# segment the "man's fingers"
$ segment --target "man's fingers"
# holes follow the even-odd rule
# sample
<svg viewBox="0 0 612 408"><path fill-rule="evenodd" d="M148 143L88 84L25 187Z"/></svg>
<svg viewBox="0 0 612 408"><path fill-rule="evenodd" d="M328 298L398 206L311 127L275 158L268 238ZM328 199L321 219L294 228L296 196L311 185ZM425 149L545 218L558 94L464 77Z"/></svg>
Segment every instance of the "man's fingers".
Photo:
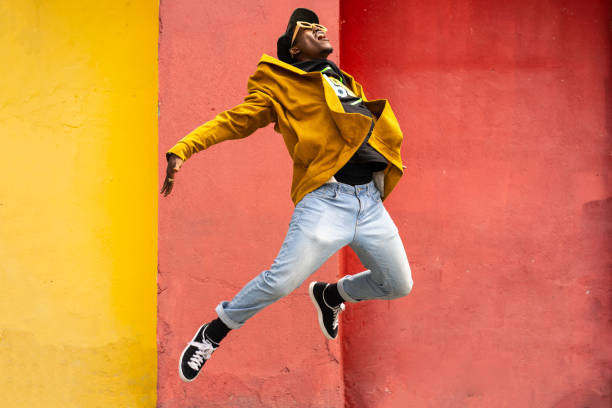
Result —
<svg viewBox="0 0 612 408"><path fill-rule="evenodd" d="M166 196L172 191L173 183L173 179L170 177L166 177L162 188L160 192Z"/></svg>
<svg viewBox="0 0 612 408"><path fill-rule="evenodd" d="M183 161L179 159L172 155L167 168L166 176L161 192L165 197L171 193L173 187L174 179L175 174L179 171Z"/></svg>
<svg viewBox="0 0 612 408"><path fill-rule="evenodd" d="M169 182L168 183L166 191L165 196L169 195L171 192L172 191L173 183Z"/></svg>

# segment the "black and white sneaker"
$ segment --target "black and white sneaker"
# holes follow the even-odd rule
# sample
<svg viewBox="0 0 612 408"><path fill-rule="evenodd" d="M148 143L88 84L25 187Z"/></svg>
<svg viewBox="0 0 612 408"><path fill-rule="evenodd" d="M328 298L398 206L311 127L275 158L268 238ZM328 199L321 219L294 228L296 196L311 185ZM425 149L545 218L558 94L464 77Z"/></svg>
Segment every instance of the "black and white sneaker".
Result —
<svg viewBox="0 0 612 408"><path fill-rule="evenodd" d="M309 291L310 297L317 310L319 324L326 338L333 340L337 337L338 331L338 314L345 310L345 305L342 303L335 307L330 306L325 300L323 294L325 288L330 284L322 282L312 282L309 287Z"/></svg>
<svg viewBox="0 0 612 408"><path fill-rule="evenodd" d="M206 361L210 358L212 353L217 349L219 345L204 337L204 333L208 323L201 326L196 333L193 339L182 352L179 363L179 374L181 379L186 382L191 382L196 378Z"/></svg>

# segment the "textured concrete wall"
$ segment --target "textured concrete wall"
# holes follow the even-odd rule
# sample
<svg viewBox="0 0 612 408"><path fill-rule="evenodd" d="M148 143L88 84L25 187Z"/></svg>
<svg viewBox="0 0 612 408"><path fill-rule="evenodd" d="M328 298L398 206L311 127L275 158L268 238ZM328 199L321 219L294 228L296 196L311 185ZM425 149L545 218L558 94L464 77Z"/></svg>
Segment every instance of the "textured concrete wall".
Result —
<svg viewBox="0 0 612 408"><path fill-rule="evenodd" d="M29 1L0 1L0 141L3 149L0 182L0 401L1 407L153 407L155 403L156 363L155 312L157 178L156 109L157 73L157 3L145 1L117 2L85 1Z"/></svg>
<svg viewBox="0 0 612 408"><path fill-rule="evenodd" d="M202 376L192 383L182 383L177 374L179 354L198 326L215 317L214 308L220 300L229 299L255 275L268 268L277 254L287 229L293 207L290 199L291 163L282 139L270 126L242 140L222 143L192 157L177 176L172 195L160 198L159 249L159 405L164 408L189 406L214 407L342 407L343 390L338 343L328 343L321 333L305 285L254 317L241 329L231 333L206 366ZM168 149L181 137L216 114L241 102L246 95L246 83L263 52L276 57L276 40L285 29L290 14L296 6L308 7L317 11L323 24L329 27L331 41L338 46L338 4L334 1L264 1L204 2L197 0L162 1L160 11L160 153ZM335 279L338 269L335 256L316 274L318 278ZM165 170L165 158L160 154L160 167ZM337 51L331 58L337 60Z"/></svg>
<svg viewBox="0 0 612 408"><path fill-rule="evenodd" d="M610 94L611 10L610 1L469 1L393 1L354 0L341 2L341 32L342 66L361 80L369 97L389 97L406 136L402 155L407 166L406 175L386 204L399 227L413 268L415 287L408 298L391 302L357 304L345 314L343 338L347 398L350 407L556 407L610 407L612 389L611 282L610 265L612 206L610 182L611 98ZM345 270L356 271L360 265L348 254Z"/></svg>

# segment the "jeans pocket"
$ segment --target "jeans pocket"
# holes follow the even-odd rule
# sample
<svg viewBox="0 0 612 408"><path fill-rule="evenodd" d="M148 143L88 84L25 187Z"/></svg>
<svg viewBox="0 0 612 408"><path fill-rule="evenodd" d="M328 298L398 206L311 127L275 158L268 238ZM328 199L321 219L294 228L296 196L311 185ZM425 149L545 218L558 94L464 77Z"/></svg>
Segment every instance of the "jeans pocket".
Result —
<svg viewBox="0 0 612 408"><path fill-rule="evenodd" d="M375 189L372 195L373 200L377 203L381 203L382 202L382 198L379 190L377 189Z"/></svg>
<svg viewBox="0 0 612 408"><path fill-rule="evenodd" d="M292 228L290 227L297 225L300 221L302 217L304 211L303 204L304 206L304 201L305 197L295 206L289 225L290 229Z"/></svg>
<svg viewBox="0 0 612 408"><path fill-rule="evenodd" d="M337 198L337 192L335 186L332 184L325 184L308 194L318 197L330 199L334 199Z"/></svg>

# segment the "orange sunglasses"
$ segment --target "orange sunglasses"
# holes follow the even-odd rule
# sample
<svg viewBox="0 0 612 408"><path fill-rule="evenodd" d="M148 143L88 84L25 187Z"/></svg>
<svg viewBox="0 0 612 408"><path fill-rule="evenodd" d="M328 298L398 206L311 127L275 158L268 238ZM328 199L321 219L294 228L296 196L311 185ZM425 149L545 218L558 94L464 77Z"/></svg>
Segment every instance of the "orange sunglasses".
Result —
<svg viewBox="0 0 612 408"><path fill-rule="evenodd" d="M291 46L293 46L293 44L298 33L300 28L316 30L315 29L325 32L327 32L327 28L322 25L314 23L312 23L301 21L297 21L296 24L292 38L291 42Z"/></svg>

